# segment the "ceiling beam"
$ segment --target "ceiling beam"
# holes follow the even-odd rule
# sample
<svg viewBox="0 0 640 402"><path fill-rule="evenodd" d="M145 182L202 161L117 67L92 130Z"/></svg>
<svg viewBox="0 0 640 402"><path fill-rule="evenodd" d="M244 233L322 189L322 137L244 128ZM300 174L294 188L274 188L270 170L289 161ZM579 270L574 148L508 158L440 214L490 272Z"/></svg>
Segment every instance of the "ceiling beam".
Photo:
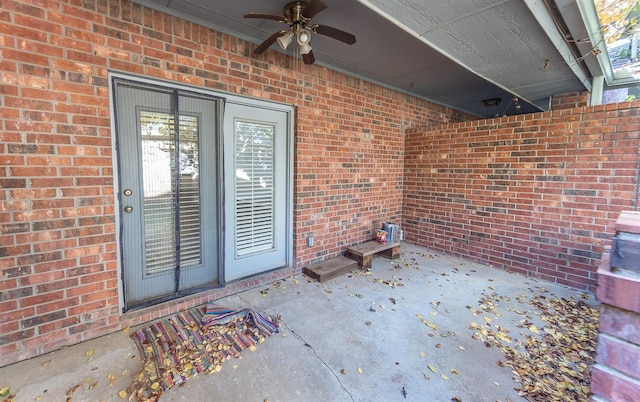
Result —
<svg viewBox="0 0 640 402"><path fill-rule="evenodd" d="M591 91L592 85L590 79L581 66L581 61L576 58L567 40L563 35L560 30L550 11L542 0L524 0L525 3L562 57L564 61L588 91Z"/></svg>

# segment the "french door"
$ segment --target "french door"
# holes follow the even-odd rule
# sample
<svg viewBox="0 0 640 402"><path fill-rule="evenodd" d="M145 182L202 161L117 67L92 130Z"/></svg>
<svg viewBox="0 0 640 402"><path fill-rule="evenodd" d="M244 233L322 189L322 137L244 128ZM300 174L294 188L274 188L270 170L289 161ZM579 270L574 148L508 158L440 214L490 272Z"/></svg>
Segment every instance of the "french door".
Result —
<svg viewBox="0 0 640 402"><path fill-rule="evenodd" d="M221 103L219 99L182 91L117 81L115 89L118 142L122 264L126 308L176 296L188 290L217 283L219 276L220 237L219 233L220 211L218 188L217 143Z"/></svg>
<svg viewBox="0 0 640 402"><path fill-rule="evenodd" d="M283 111L278 111L230 101L225 108L224 128L225 136L225 171L232 174L225 182L225 220L229 229L225 233L225 280L233 280L287 265L288 241L287 231L288 215L290 208L288 197L288 187L287 138L288 114Z"/></svg>
<svg viewBox="0 0 640 402"><path fill-rule="evenodd" d="M291 154L291 107L272 108L259 101L246 101L236 97L221 97L147 83L133 82L123 78L114 78L112 84L116 138L116 156L118 177L119 235L123 309L137 308L182 296L276 268L287 266L292 259Z"/></svg>

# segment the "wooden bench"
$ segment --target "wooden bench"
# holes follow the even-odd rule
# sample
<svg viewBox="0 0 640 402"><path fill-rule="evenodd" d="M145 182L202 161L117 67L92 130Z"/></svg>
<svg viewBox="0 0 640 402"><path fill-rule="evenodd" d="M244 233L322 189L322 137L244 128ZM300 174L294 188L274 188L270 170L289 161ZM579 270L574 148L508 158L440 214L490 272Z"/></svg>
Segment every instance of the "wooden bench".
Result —
<svg viewBox="0 0 640 402"><path fill-rule="evenodd" d="M366 269L372 267L372 255L379 253L385 257L393 260L400 257L400 243L390 243L382 244L375 241L370 241L362 244L349 247L346 252L346 257L350 258L357 261L362 269Z"/></svg>

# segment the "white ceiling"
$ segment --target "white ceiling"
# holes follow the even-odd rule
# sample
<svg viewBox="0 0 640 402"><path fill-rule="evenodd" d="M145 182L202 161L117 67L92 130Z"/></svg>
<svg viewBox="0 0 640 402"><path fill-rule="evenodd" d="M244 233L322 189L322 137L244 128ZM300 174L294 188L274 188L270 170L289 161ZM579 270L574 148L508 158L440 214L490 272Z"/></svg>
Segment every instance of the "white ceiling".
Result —
<svg viewBox="0 0 640 402"><path fill-rule="evenodd" d="M337 28L354 34L358 41L351 46L325 36L314 34L311 43L317 64L330 68L479 116L488 117L548 110L551 96L569 92L591 90L592 77L602 74L596 58L589 55L592 49L579 7L594 6L590 1L577 0L321 0L329 7L312 18L312 22ZM271 20L242 18L245 13L254 12L281 15L288 0L132 0L137 3L152 7L258 44L287 25ZM496 97L502 98L498 106L486 107L481 100ZM521 108L517 111L512 100L515 95ZM282 51L275 43L270 51Z"/></svg>

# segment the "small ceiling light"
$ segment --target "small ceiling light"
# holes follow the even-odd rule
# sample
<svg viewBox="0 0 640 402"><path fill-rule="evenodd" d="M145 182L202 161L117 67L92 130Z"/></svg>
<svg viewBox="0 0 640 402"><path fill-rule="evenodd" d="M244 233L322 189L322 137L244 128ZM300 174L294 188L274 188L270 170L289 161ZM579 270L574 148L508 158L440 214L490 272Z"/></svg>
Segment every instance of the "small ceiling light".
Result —
<svg viewBox="0 0 640 402"><path fill-rule="evenodd" d="M301 29L298 33L297 38L297 42L300 48L300 54L308 54L312 49L310 45L311 34L310 33L307 29Z"/></svg>
<svg viewBox="0 0 640 402"><path fill-rule="evenodd" d="M499 97L495 97L497 98L491 98L482 100L483 103L485 107L487 107L498 106L501 102L501 98Z"/></svg>
<svg viewBox="0 0 640 402"><path fill-rule="evenodd" d="M286 50L288 46L292 41L293 40L294 32L290 30L281 36L277 38L278 43L283 50Z"/></svg>

